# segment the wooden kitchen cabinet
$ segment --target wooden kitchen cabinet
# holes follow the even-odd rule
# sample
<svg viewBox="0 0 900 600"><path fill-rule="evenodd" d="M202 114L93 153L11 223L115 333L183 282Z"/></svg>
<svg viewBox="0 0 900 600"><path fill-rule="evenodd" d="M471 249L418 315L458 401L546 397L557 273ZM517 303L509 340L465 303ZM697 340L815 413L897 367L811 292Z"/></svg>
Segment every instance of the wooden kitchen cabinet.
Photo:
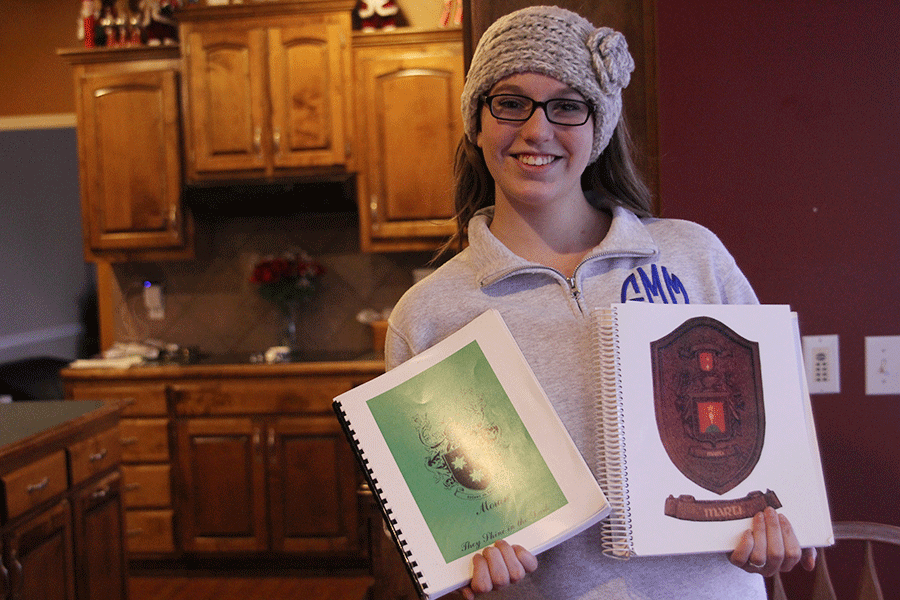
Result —
<svg viewBox="0 0 900 600"><path fill-rule="evenodd" d="M351 381L339 378L318 378L293 383L274 380L225 380L175 386L174 392L178 446L178 475L181 488L179 512L182 517L181 544L186 551L207 552L257 552L266 551L313 556L360 556L365 549L360 536L361 521L356 494L360 482L354 457L330 406L332 397L353 387Z"/></svg>
<svg viewBox="0 0 900 600"><path fill-rule="evenodd" d="M127 568L125 558L121 488L121 473L115 471L78 491L73 498L74 533L76 564L76 594L79 599L102 600L123 600L127 598Z"/></svg>
<svg viewBox="0 0 900 600"><path fill-rule="evenodd" d="M361 244L363 251L433 251L455 232L453 193L454 182L453 167L456 149L463 133L460 111L460 97L463 86L463 51L461 31L444 29L435 31L407 30L379 33L354 34L355 102L358 123L358 192Z"/></svg>
<svg viewBox="0 0 900 600"><path fill-rule="evenodd" d="M161 366L126 369L65 369L63 375L67 398L128 399L119 430L122 447L122 495L125 507L128 557L138 559L163 559L183 556L286 555L299 558L328 559L354 563L368 559L366 518L360 509L357 493L361 480L353 453L330 406L334 397L384 372L381 360L262 365Z"/></svg>
<svg viewBox="0 0 900 600"><path fill-rule="evenodd" d="M0 422L14 424L0 431L0 565L0 597L15 600L36 598L67 600L127 600L127 566L123 549L122 508L119 490L119 448L117 426L121 405L101 402L60 402L42 401L0 405Z"/></svg>
<svg viewBox="0 0 900 600"><path fill-rule="evenodd" d="M359 552L355 478L346 476L355 472L355 462L338 424L332 417L279 417L269 419L247 418L190 418L178 424L179 472L186 490L180 512L189 516L182 532L182 544L186 550L206 552L237 551L271 551L298 554L336 555Z"/></svg>
<svg viewBox="0 0 900 600"><path fill-rule="evenodd" d="M350 159L351 122L349 116L351 2L317 2L318 8L310 8L310 3L277 3L185 10L181 16L181 36L185 65L184 103L186 108L187 177L190 182L228 179L275 178L310 174L313 170L343 172Z"/></svg>
<svg viewBox="0 0 900 600"><path fill-rule="evenodd" d="M170 420L168 416L166 384L156 381L136 385L128 381L82 381L68 386L67 397L78 400L112 399L126 401L119 428L122 465L121 493L125 510L125 535L128 557L149 557L173 554L176 550L174 536L173 506L171 489L170 440Z"/></svg>
<svg viewBox="0 0 900 600"><path fill-rule="evenodd" d="M48 509L12 528L5 536L6 560L9 565L10 598L16 600L29 597L32 593L47 600L76 600L75 589L74 551L72 537L72 525L69 502L63 499Z"/></svg>
<svg viewBox="0 0 900 600"><path fill-rule="evenodd" d="M177 48L146 48L140 49L59 51L72 64L74 72L84 246L86 259L114 261L189 258L193 252L193 222L182 206L182 169L179 95L178 88L180 61Z"/></svg>

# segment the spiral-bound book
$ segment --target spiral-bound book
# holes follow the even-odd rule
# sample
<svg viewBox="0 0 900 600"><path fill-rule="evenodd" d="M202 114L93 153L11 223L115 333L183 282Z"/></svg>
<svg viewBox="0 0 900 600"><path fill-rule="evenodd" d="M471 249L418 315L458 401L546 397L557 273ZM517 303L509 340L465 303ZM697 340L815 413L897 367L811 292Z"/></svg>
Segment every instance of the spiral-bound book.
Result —
<svg viewBox="0 0 900 600"><path fill-rule="evenodd" d="M603 519L610 511L606 498L546 396L497 310L490 310L434 346L388 372L335 398L333 406L385 517L385 522L405 562L412 581L423 598L435 598L466 585L472 577L472 555L503 538L537 553L559 543Z"/></svg>
<svg viewBox="0 0 900 600"><path fill-rule="evenodd" d="M835 543L803 362L796 314L784 305L657 305L646 303L625 303L594 311L599 403L598 450L606 459L600 481L614 512L603 525L604 552L614 557L707 552L733 550L755 514L770 505L789 518L802 547L822 547Z"/></svg>

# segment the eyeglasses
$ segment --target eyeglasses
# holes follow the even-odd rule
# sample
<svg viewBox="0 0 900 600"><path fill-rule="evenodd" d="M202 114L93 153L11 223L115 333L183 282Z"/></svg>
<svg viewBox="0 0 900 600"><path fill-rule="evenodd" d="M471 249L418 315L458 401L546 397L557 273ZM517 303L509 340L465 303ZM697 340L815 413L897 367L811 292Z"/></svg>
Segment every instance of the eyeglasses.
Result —
<svg viewBox="0 0 900 600"><path fill-rule="evenodd" d="M591 106L586 102L580 100L559 98L540 102L534 100L526 96L507 94L497 94L499 95L483 96L482 100L486 103L492 116L500 121L524 122L529 120L537 108L543 109L547 119L550 123L566 126L579 126L586 123L592 112Z"/></svg>

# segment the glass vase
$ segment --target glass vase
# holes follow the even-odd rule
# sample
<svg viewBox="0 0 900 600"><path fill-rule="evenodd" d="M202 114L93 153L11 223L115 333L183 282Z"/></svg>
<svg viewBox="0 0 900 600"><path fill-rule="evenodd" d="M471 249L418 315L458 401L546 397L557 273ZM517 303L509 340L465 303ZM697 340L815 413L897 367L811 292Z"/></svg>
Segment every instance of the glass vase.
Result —
<svg viewBox="0 0 900 600"><path fill-rule="evenodd" d="M289 356L291 360L296 360L305 348L305 336L303 324L304 317L306 313L307 302L300 300L288 302L284 305L285 324L283 345L287 347L289 351Z"/></svg>

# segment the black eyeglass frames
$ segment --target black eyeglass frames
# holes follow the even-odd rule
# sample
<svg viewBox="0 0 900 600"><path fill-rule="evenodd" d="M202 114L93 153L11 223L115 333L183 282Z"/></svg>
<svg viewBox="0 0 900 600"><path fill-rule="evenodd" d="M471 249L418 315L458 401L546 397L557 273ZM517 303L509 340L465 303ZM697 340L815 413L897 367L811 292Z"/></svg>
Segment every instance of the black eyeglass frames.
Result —
<svg viewBox="0 0 900 600"><path fill-rule="evenodd" d="M591 117L592 109L588 103L580 100L560 98L550 99L544 102L539 102L526 96L510 94L499 94L482 97L493 117L501 121L524 122L529 120L537 108L543 109L548 121L554 124L568 126L581 126Z"/></svg>

